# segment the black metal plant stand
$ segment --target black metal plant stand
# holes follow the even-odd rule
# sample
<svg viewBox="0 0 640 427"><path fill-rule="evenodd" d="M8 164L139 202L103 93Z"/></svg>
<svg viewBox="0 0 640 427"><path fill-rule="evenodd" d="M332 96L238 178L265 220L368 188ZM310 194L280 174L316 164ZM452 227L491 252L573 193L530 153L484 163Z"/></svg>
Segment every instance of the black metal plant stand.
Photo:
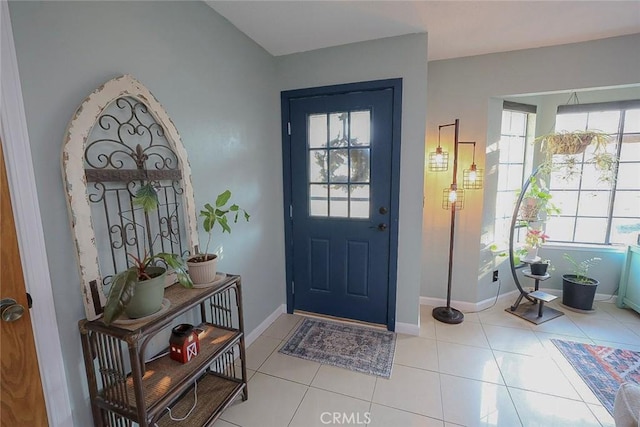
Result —
<svg viewBox="0 0 640 427"><path fill-rule="evenodd" d="M509 259L513 280L520 293L515 303L511 306L505 309L505 311L537 325L565 314L550 307L544 307L544 302L551 302L558 297L539 290L539 282L550 278L549 273L542 276L537 276L526 270L523 273L525 277L534 279L535 283L534 290L530 292L524 289L520 283L516 270L526 266L526 262L516 265L514 259L514 250L515 230L517 226L520 207L525 194L529 186L533 182L540 171L542 167L538 166L524 184L515 205L514 211L512 217L509 240ZM521 305L523 298L532 303L531 304Z"/></svg>

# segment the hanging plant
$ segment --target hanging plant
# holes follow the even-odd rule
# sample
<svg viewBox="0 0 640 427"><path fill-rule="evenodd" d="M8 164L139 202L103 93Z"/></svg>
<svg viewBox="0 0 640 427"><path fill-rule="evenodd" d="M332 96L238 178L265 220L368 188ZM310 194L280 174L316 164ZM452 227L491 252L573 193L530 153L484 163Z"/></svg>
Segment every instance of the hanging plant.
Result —
<svg viewBox="0 0 640 427"><path fill-rule="evenodd" d="M561 131L542 136L538 139L541 143L541 149L549 156L560 154L578 154L583 153L592 142L608 141L608 136L600 132L590 131Z"/></svg>
<svg viewBox="0 0 640 427"><path fill-rule="evenodd" d="M554 170L562 170L562 174L560 176L561 179L565 181L571 181L581 175L581 170L579 158L575 155L565 155L560 162L554 162Z"/></svg>
<svg viewBox="0 0 640 427"><path fill-rule="evenodd" d="M579 159L576 155L582 154L589 146L593 147L593 155L583 162L593 164L599 172L599 182L611 182L615 177L615 170L618 158L606 149L611 141L610 136L604 132L591 131L562 131L540 136L534 142L540 143L540 149L546 155L543 164L543 169L547 174L555 170L560 171L563 179L570 180L580 175ZM563 160L554 162L554 156L564 155Z"/></svg>

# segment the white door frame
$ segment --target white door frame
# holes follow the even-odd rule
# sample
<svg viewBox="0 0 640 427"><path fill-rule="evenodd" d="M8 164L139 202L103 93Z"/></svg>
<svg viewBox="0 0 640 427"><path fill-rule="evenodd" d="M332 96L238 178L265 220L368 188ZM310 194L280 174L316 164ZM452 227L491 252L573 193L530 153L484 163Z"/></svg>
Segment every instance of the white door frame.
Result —
<svg viewBox="0 0 640 427"><path fill-rule="evenodd" d="M36 308L30 313L49 424L51 427L73 425L72 413L56 318L52 289L36 187L17 61L7 1L0 1L0 39L1 44L0 71L0 128L13 209L26 287L35 302ZM29 264L25 263L24 254L29 254Z"/></svg>

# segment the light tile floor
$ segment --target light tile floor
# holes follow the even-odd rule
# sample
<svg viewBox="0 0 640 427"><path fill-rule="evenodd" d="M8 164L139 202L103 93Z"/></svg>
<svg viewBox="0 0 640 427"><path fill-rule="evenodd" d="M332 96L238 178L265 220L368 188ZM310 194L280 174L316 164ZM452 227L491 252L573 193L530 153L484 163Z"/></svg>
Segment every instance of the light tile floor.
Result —
<svg viewBox="0 0 640 427"><path fill-rule="evenodd" d="M216 427L305 427L335 425L367 425L375 427L527 426L560 427L615 426L612 417L551 342L553 338L624 348L640 351L640 315L632 311L619 309L611 303L599 302L594 314L573 313L554 302L550 304L566 315L538 326L504 312L510 301L506 300L483 312L467 314L462 325L448 325L435 321L428 306L421 306L421 331L419 337L399 334L391 379L384 379L280 354L278 350L303 318L297 315L283 314L247 349L250 400L235 403L223 413Z"/></svg>

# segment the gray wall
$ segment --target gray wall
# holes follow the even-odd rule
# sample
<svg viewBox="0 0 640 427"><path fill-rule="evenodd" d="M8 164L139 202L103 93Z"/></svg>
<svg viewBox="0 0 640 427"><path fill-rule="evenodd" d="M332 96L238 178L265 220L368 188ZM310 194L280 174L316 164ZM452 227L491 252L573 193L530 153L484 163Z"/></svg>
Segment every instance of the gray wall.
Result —
<svg viewBox="0 0 640 427"><path fill-rule="evenodd" d="M278 57L278 67L281 89L286 90L345 83L402 77L403 84L400 191L399 235L397 289L397 322L418 325L420 288L421 220L422 216L424 139L426 111L427 61L427 34L415 34L347 45Z"/></svg>
<svg viewBox="0 0 640 427"><path fill-rule="evenodd" d="M214 198L227 187L233 191L235 201L252 213L251 222L234 228L232 235L216 235L216 243L225 249L219 269L243 274L246 330L251 331L285 301L285 292L279 97L277 86L275 59L202 2L11 2L10 9L21 79L55 302L75 425L92 426L77 323L84 316L74 247L72 243L60 167L62 140L68 122L82 100L101 83L125 73L131 73L150 89L172 117L190 156L197 207Z"/></svg>
<svg viewBox="0 0 640 427"><path fill-rule="evenodd" d="M491 167L495 162L495 152L491 152L499 136L494 130L501 103L500 98L512 95L636 84L640 82L640 56L638 50L640 34L553 47L533 49L447 60L429 62L428 94L427 152L433 151L437 145L438 125L448 123L459 117L461 121L461 140L479 142L479 150L476 154L477 163L486 168L485 190L467 191L467 208L459 213L455 241L453 285L453 300L477 302L495 295L497 288L491 281L491 272L495 266L491 252L482 248L492 240L495 199L488 197L483 198L483 194L491 195L496 185L495 170ZM426 178L423 235L423 277L421 296L443 298L446 294L448 251L449 213L440 208L439 200L442 189L450 183L451 175L426 172ZM469 151L462 147L460 165L466 165L470 159ZM509 274L502 268L500 274L505 279ZM508 286L503 286L503 290L510 290Z"/></svg>

